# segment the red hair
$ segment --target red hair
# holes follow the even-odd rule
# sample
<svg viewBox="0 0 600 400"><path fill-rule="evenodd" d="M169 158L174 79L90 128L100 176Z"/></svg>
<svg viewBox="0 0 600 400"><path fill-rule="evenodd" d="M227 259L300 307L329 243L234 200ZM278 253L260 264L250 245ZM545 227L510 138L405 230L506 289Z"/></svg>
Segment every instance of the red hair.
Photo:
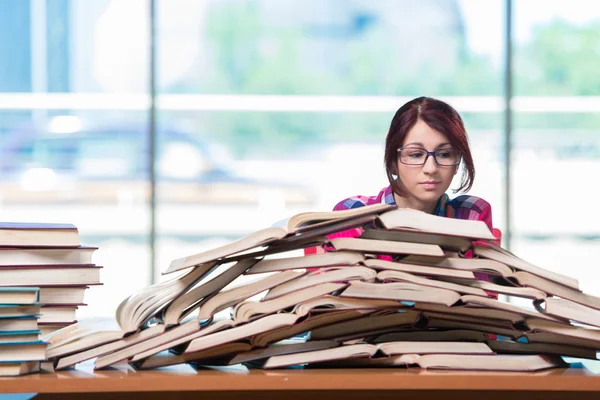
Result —
<svg viewBox="0 0 600 400"><path fill-rule="evenodd" d="M439 100L427 97L419 97L408 102L398 109L393 118L386 138L384 159L387 177L394 192L401 196L407 195L404 185L393 175L398 175L397 164L398 148L401 148L408 133L419 119L426 123L429 127L445 135L452 146L458 151L462 158L463 164L462 180L459 188L454 191L468 192L472 187L475 175L475 169L469 145L468 137L461 117L455 109L446 103Z"/></svg>

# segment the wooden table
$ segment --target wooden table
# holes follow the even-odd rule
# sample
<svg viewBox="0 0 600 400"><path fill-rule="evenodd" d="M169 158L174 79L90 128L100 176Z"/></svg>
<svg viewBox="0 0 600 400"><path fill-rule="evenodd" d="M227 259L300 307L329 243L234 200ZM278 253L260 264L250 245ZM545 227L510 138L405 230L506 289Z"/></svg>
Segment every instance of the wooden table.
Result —
<svg viewBox="0 0 600 400"><path fill-rule="evenodd" d="M37 374L15 378L0 378L0 393L40 393L36 398L54 399L63 398L110 399L136 398L153 399L177 398L185 399L212 398L220 400L251 398L268 400L281 399L287 400L305 398L313 400L322 399L370 400L394 398L401 399L471 399L486 400L507 399L511 400L524 399L600 399L600 373L595 373L584 367L550 370L534 373L467 372L451 371L429 371L417 369L381 369L261 370L196 370L186 365L147 371L136 371L124 365L113 369L94 372L89 365L73 370Z"/></svg>

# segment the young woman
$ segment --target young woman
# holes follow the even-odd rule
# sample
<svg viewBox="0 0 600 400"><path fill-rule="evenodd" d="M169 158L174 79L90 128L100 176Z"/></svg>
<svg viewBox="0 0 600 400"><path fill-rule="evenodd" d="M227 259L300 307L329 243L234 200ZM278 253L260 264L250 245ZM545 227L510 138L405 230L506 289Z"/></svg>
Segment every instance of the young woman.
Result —
<svg viewBox="0 0 600 400"><path fill-rule="evenodd" d="M406 103L398 110L393 118L386 138L384 159L389 185L381 190L377 196L354 196L341 201L335 206L333 210L344 210L379 203L394 204L402 208L410 208L444 217L484 221L493 233L492 212L489 202L474 196L460 195L451 199L446 193L454 177L462 168L460 185L454 192L466 192L472 187L475 175L475 170L466 132L462 119L456 110L446 103L429 97L420 97ZM362 233L361 227L328 235L329 239L339 237L359 237ZM305 254L323 253L327 250L322 247L305 248ZM379 255L378 258L391 259L391 256Z"/></svg>
<svg viewBox="0 0 600 400"><path fill-rule="evenodd" d="M395 204L402 208L411 208L444 217L484 221L493 232L491 205L486 201L477 197L466 195L460 195L452 199L446 194L455 175L462 169L462 177L460 185L454 192L466 192L472 187L475 175L475 170L466 132L461 118L457 111L445 102L427 97L419 97L405 104L398 110L393 118L386 138L384 159L387 175L390 185L384 188L375 196L356 196L345 199L335 206L333 210L344 210L379 203ZM332 237L358 236L361 232L357 229L332 235Z"/></svg>

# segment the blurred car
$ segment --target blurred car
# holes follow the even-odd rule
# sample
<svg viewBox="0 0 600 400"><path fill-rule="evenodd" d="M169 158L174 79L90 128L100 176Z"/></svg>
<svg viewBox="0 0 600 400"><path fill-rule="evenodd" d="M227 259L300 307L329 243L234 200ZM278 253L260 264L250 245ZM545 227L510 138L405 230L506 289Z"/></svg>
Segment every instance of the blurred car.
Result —
<svg viewBox="0 0 600 400"><path fill-rule="evenodd" d="M77 117L55 117L47 127L29 126L5 134L0 141L2 150L0 186L3 202L83 202L100 203L126 201L144 201L148 198L150 187L149 143L147 126L132 125L83 127ZM224 148L188 132L171 128L161 128L157 133L155 167L157 183L157 198L160 203L225 204L253 204L270 195L278 198L285 203L285 207L310 207L314 200L308 188L299 185L268 179L268 175L257 177L245 177L236 172L236 162L230 158Z"/></svg>

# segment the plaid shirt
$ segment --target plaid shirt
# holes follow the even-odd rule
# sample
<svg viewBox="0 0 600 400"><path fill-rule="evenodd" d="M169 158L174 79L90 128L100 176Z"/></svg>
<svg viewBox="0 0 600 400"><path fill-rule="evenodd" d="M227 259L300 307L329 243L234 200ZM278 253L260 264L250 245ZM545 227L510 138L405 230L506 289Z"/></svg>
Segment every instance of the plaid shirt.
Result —
<svg viewBox="0 0 600 400"><path fill-rule="evenodd" d="M463 195L450 199L448 195L444 194L439 200L434 212L434 215L453 218L484 221L490 229L495 234L492 223L492 216L491 205L486 201L475 196ZM334 211L357 208L368 205L383 203L396 205L391 185L379 191L381 192L376 196L356 196L348 198L340 202L334 207ZM327 236L331 239L338 237L357 237L361 235L363 231L361 227L336 233ZM319 246L305 249L305 254L325 253L325 248ZM477 279L489 281L489 278L484 274L475 273ZM377 258L391 261L392 257L388 255L379 254ZM490 297L497 299L496 293L487 292ZM468 251L464 256L472 257L471 251Z"/></svg>
<svg viewBox="0 0 600 400"><path fill-rule="evenodd" d="M451 200L448 195L444 194L439 200L434 212L434 215L453 218L484 221L493 233L491 205L486 201L478 197L466 195L461 195ZM391 186L388 186L380 191L377 196L354 196L346 199L338 203L333 210L336 211L356 208L368 205L383 203L396 205ZM328 235L329 239L340 237L357 237L361 235L363 231L361 227L352 229ZM321 247L305 249L305 254L322 253L326 251ZM391 257L381 255L377 258L391 259Z"/></svg>
<svg viewBox="0 0 600 400"><path fill-rule="evenodd" d="M478 197L466 195L461 195L451 200L446 193L440 198L433 214L439 216L452 218L484 221L493 232L491 207L488 202ZM357 196L351 197L340 202L334 207L334 211L349 209L380 203L384 203L392 205L396 205L391 185L379 191L381 192L376 196Z"/></svg>

